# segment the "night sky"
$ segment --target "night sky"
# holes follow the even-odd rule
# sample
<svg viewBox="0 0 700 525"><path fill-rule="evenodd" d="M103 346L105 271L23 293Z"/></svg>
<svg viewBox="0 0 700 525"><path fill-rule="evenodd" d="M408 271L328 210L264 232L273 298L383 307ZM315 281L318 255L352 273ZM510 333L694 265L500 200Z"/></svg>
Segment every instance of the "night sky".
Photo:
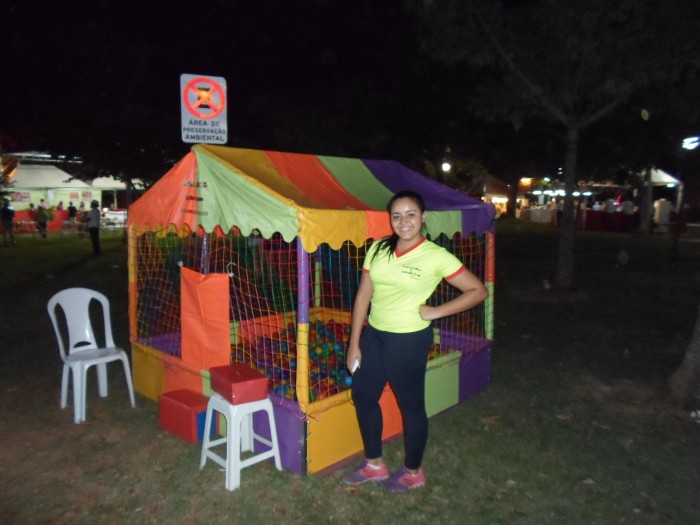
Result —
<svg viewBox="0 0 700 525"><path fill-rule="evenodd" d="M187 73L225 77L228 87L228 145L326 154L400 156L413 149L442 147L463 124L459 100L468 92L468 81L455 72L429 61L419 50L416 35L401 8L400 0L213 1L203 2L137 2L110 0L13 2L3 18L3 79L0 83L0 131L17 139L20 150L43 150L84 155L117 143L130 147L164 147L185 152L191 147L180 140L180 74Z"/></svg>

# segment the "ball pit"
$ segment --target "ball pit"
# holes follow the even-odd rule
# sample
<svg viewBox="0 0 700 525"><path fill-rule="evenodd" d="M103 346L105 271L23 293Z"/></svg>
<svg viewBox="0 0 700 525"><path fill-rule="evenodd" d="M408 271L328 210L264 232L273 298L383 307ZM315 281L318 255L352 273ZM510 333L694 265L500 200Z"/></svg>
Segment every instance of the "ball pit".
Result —
<svg viewBox="0 0 700 525"><path fill-rule="evenodd" d="M352 377L345 364L345 355L349 344L350 324L331 319L325 322L315 321L310 323L308 338L309 353L310 401L320 400L349 389L352 384ZM232 362L248 364L267 376L273 393L288 399L296 400L296 391L297 341L296 326L290 322L286 327L267 336L255 336L253 340L244 340L240 343L232 346Z"/></svg>
<svg viewBox="0 0 700 525"><path fill-rule="evenodd" d="M347 390L352 387L352 375L346 367L345 357L349 343L351 324L331 319L325 322L319 320L309 323L308 345L309 349L309 401L314 402ZM232 345L231 356L232 363L244 363L256 369L268 377L271 392L291 400L296 400L297 339L296 324L288 323L286 327L272 333L268 336L253 336L236 345ZM430 360L454 351L434 342L429 353Z"/></svg>

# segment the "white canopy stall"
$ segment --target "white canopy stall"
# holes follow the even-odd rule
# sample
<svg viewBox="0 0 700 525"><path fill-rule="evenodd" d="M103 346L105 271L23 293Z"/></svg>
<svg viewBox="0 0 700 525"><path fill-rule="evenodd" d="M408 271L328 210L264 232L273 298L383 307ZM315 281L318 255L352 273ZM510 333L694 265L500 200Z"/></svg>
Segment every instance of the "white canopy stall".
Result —
<svg viewBox="0 0 700 525"><path fill-rule="evenodd" d="M127 210L119 206L120 199L118 197L118 192L126 192L128 186L125 182L118 180L111 176L103 176L93 179L90 183L93 188L98 189L103 193L104 198L101 202L103 209L103 218L106 226L113 226L122 227L125 225L127 217ZM136 190L142 191L145 185L137 179L133 181ZM123 202L123 193L121 201Z"/></svg>
<svg viewBox="0 0 700 525"><path fill-rule="evenodd" d="M651 169L651 182L653 186L665 186L677 188L675 207L676 210L680 210L682 205L683 193L683 183L678 179L666 172L658 168L655 167Z"/></svg>
<svg viewBox="0 0 700 525"><path fill-rule="evenodd" d="M18 211L28 209L31 202L37 205L43 197L49 207L56 207L61 201L66 208L71 200L77 207L82 200L88 208L92 199L100 200L102 191L93 188L81 180L73 178L70 174L50 164L26 164L20 163L9 176L10 184L7 189L9 193L13 208Z"/></svg>

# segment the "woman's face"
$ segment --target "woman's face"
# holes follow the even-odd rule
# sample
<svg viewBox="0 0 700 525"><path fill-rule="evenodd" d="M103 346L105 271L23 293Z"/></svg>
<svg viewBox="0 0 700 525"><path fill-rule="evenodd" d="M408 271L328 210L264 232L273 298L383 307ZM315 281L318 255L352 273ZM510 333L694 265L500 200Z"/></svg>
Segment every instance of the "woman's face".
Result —
<svg viewBox="0 0 700 525"><path fill-rule="evenodd" d="M410 243L416 241L422 237L422 225L425 219L425 212L422 212L416 202L408 198L402 198L393 203L390 214L392 230L398 235L399 239L405 243Z"/></svg>

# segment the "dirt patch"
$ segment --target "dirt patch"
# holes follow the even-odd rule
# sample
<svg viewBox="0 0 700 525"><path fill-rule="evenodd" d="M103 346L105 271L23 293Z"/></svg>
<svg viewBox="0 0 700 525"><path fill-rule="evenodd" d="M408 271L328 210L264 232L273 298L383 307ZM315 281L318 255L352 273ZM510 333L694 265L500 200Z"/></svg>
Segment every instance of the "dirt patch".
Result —
<svg viewBox="0 0 700 525"><path fill-rule="evenodd" d="M598 402L606 412L622 416L637 417L650 417L656 419L670 417L681 419L689 419L691 413L673 406L664 400L663 391L659 386L627 379L621 379L608 383L602 381L595 377L587 375L577 384L572 387L573 395L579 399Z"/></svg>

